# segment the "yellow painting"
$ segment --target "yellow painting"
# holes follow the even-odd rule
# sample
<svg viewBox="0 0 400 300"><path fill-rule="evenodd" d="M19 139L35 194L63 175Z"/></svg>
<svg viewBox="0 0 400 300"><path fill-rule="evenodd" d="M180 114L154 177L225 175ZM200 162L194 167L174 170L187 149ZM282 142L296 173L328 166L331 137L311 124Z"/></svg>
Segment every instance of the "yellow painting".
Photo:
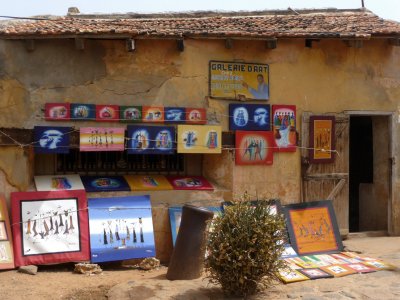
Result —
<svg viewBox="0 0 400 300"><path fill-rule="evenodd" d="M172 190L173 188L172 186L166 178L165 176L161 175L126 175L124 176L129 185L131 190L134 191L140 191L161 190Z"/></svg>
<svg viewBox="0 0 400 300"><path fill-rule="evenodd" d="M177 153L221 153L221 126L211 125L178 125L177 133Z"/></svg>

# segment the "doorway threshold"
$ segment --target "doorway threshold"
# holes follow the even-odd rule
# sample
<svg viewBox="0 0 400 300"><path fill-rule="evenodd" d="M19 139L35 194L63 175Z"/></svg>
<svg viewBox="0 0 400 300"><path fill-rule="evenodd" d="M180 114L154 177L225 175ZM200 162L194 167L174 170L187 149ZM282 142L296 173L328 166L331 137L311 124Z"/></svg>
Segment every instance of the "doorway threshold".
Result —
<svg viewBox="0 0 400 300"><path fill-rule="evenodd" d="M375 237L380 237L389 236L387 231L383 230L381 231L370 231L354 232L350 232L347 237L348 239L355 238Z"/></svg>

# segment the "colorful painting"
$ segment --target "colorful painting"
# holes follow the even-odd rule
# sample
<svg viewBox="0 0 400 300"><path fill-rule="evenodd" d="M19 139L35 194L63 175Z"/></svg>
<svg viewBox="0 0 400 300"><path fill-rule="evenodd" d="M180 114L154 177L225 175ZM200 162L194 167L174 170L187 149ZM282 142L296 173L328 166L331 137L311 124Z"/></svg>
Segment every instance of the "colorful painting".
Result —
<svg viewBox="0 0 400 300"><path fill-rule="evenodd" d="M272 105L272 110L273 130L274 138L276 147L277 147L276 151L285 152L292 152L296 151L297 140L296 125L296 105Z"/></svg>
<svg viewBox="0 0 400 300"><path fill-rule="evenodd" d="M201 125L178 125L177 144L178 153L221 153L221 126Z"/></svg>
<svg viewBox="0 0 400 300"><path fill-rule="evenodd" d="M352 264L347 264L347 268L348 267L352 269L358 273L367 273L374 272L377 270L374 268L372 268L362 263L350 263Z"/></svg>
<svg viewBox="0 0 400 300"><path fill-rule="evenodd" d="M71 127L62 127L40 126L34 126L34 153L69 153L70 147L70 134L73 131Z"/></svg>
<svg viewBox="0 0 400 300"><path fill-rule="evenodd" d="M174 176L170 175L172 176L167 176L167 179L173 187L174 190L214 190L213 186L203 177L201 176Z"/></svg>
<svg viewBox="0 0 400 300"><path fill-rule="evenodd" d="M84 260L89 260L89 242L86 193L81 189L80 191L35 192L19 192L11 193L12 217L14 242L15 262L16 266L68 262Z"/></svg>
<svg viewBox="0 0 400 300"><path fill-rule="evenodd" d="M272 132L264 131L236 131L235 138L235 165L273 165L273 160L274 144Z"/></svg>
<svg viewBox="0 0 400 300"><path fill-rule="evenodd" d="M147 194L143 196L135 196L104 198L88 198L91 257L92 263L125 260L130 259L152 257L156 257L152 216L150 198Z"/></svg>
<svg viewBox="0 0 400 300"><path fill-rule="evenodd" d="M331 201L322 201L310 202L287 205L283 207L287 222L287 226L290 238L291 244L299 255L320 254L325 254L339 252L343 250L343 247L336 219L333 207Z"/></svg>
<svg viewBox="0 0 400 300"><path fill-rule="evenodd" d="M334 277L333 275L326 272L318 268L310 268L306 269L302 269L298 271L305 275L312 280L317 279L326 278L330 278Z"/></svg>
<svg viewBox="0 0 400 300"><path fill-rule="evenodd" d="M329 265L331 266L322 267L320 268L324 271L334 276L335 277L341 277L357 273L354 269L350 268L345 265Z"/></svg>
<svg viewBox="0 0 400 300"><path fill-rule="evenodd" d="M120 121L123 122L131 122L133 123L142 122L142 107L140 106L120 106Z"/></svg>
<svg viewBox="0 0 400 300"><path fill-rule="evenodd" d="M34 176L34 180L37 191L50 191L71 190L85 190L81 180L80 176L75 174L70 175L48 175Z"/></svg>
<svg viewBox="0 0 400 300"><path fill-rule="evenodd" d="M161 126L150 126L132 125L128 125L128 141L127 154L174 154L176 150L175 133L175 127Z"/></svg>
<svg viewBox="0 0 400 300"><path fill-rule="evenodd" d="M205 124L207 123L207 119L206 110L203 108L186 108L186 123L189 124Z"/></svg>
<svg viewBox="0 0 400 300"><path fill-rule="evenodd" d="M287 268L285 269L279 270L278 276L280 280L284 283L289 283L302 281L309 280L309 277L308 277L301 273L297 270Z"/></svg>
<svg viewBox="0 0 400 300"><path fill-rule="evenodd" d="M270 120L270 104L229 104L229 130L241 130L264 131L271 131Z"/></svg>
<svg viewBox="0 0 400 300"><path fill-rule="evenodd" d="M80 129L80 151L124 151L125 143L125 128L117 128L113 127L109 128L97 127L84 127Z"/></svg>
<svg viewBox="0 0 400 300"><path fill-rule="evenodd" d="M166 107L164 108L165 118L165 123L170 123L174 124L181 123L185 123L186 117L186 109L183 107Z"/></svg>
<svg viewBox="0 0 400 300"><path fill-rule="evenodd" d="M211 98L243 100L243 101L247 99L254 100L269 100L269 66L265 64L232 62L216 61L210 61L209 66L209 90Z"/></svg>
<svg viewBox="0 0 400 300"><path fill-rule="evenodd" d="M50 121L48 120L55 121L62 121L69 120L70 118L70 104L68 103L46 103L45 106L45 120Z"/></svg>
<svg viewBox="0 0 400 300"><path fill-rule="evenodd" d="M309 151L309 159L311 163L330 163L334 161L335 155L335 116L310 116L310 122L309 147L311 148Z"/></svg>
<svg viewBox="0 0 400 300"><path fill-rule="evenodd" d="M71 119L75 120L79 120L94 121L96 118L96 107L94 104L74 103L72 104L71 105Z"/></svg>
<svg viewBox="0 0 400 300"><path fill-rule="evenodd" d="M171 184L169 182L164 175L126 175L124 176L129 185L131 190L134 191L140 191L161 190L172 190L173 188Z"/></svg>
<svg viewBox="0 0 400 300"><path fill-rule="evenodd" d="M99 121L109 121L107 122L114 121L118 121L119 119L119 106L117 105L96 105L96 120Z"/></svg>
<svg viewBox="0 0 400 300"><path fill-rule="evenodd" d="M81 176L81 179L87 193L88 192L92 192L113 191L130 191L130 187L123 176Z"/></svg>
<svg viewBox="0 0 400 300"><path fill-rule="evenodd" d="M298 255L291 245L287 244L285 245L284 246L284 250L281 255L281 259L296 257L298 256Z"/></svg>
<svg viewBox="0 0 400 300"><path fill-rule="evenodd" d="M8 211L6 201L3 195L0 193L0 269L14 269L14 257L12 244L13 244L9 219L8 215Z"/></svg>
<svg viewBox="0 0 400 300"><path fill-rule="evenodd" d="M142 121L145 122L149 122L160 123L164 122L164 107L160 106L143 106L142 109Z"/></svg>
<svg viewBox="0 0 400 300"><path fill-rule="evenodd" d="M376 270L393 270L397 268L395 266L381 261L375 260L373 261L366 261L362 263L367 266Z"/></svg>
<svg viewBox="0 0 400 300"><path fill-rule="evenodd" d="M169 215L171 228L172 240L174 246L176 241L176 240L179 230L181 221L182 213L182 207L170 207L169 210ZM223 213L223 209L221 205L220 207L205 207L209 210L214 212L214 216L218 215Z"/></svg>

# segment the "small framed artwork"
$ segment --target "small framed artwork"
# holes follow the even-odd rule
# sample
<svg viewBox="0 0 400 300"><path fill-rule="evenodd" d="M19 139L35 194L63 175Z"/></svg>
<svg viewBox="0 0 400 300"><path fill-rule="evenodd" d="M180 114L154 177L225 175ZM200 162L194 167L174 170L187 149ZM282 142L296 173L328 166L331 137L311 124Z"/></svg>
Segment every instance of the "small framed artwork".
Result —
<svg viewBox="0 0 400 300"><path fill-rule="evenodd" d="M51 175L46 175L34 176L34 180L37 191L49 191L72 190L85 190L81 180L80 176L76 174L72 174L70 175L57 175L59 176Z"/></svg>
<svg viewBox="0 0 400 300"><path fill-rule="evenodd" d="M88 192L92 192L113 191L129 191L131 190L127 182L123 176L81 176L81 179L87 193Z"/></svg>
<svg viewBox="0 0 400 300"><path fill-rule="evenodd" d="M206 109L202 108L186 108L185 112L186 120L186 124L206 124L207 122Z"/></svg>
<svg viewBox="0 0 400 300"><path fill-rule="evenodd" d="M392 265L381 261L376 260L374 261L367 261L363 262L363 264L371 268L373 268L377 270L391 270L396 269L396 267Z"/></svg>
<svg viewBox="0 0 400 300"><path fill-rule="evenodd" d="M175 133L175 127L171 126L154 126L130 125L128 126L127 151L128 154L174 154L176 150Z"/></svg>
<svg viewBox="0 0 400 300"><path fill-rule="evenodd" d="M222 150L221 145L221 126L213 125L178 125L177 132L177 153L221 153Z"/></svg>
<svg viewBox="0 0 400 300"><path fill-rule="evenodd" d="M295 152L297 143L296 120L296 105L272 105L272 113L273 131L276 148L276 151L283 152Z"/></svg>
<svg viewBox="0 0 400 300"><path fill-rule="evenodd" d="M80 127L80 152L89 151L124 151L125 147L125 128L121 127L120 128L114 127L106 128L108 127Z"/></svg>
<svg viewBox="0 0 400 300"><path fill-rule="evenodd" d="M229 130L240 130L263 131L270 131L270 104L229 104Z"/></svg>
<svg viewBox="0 0 400 300"><path fill-rule="evenodd" d="M14 264L13 243L9 219L7 205L5 200L4 195L0 194L0 269L12 269L16 266Z"/></svg>
<svg viewBox="0 0 400 300"><path fill-rule="evenodd" d="M103 198L88 198L90 237L91 259L93 263L124 260L130 259L152 257L156 256L150 196L146 195L141 196L134 196Z"/></svg>
<svg viewBox="0 0 400 300"><path fill-rule="evenodd" d="M183 107L166 107L164 108L165 118L165 123L177 124L178 123L185 123L186 117L186 109Z"/></svg>
<svg viewBox="0 0 400 300"><path fill-rule="evenodd" d="M312 280L316 279L327 278L333 278L334 276L318 268L310 268L306 269L302 269L298 271L305 275Z"/></svg>
<svg viewBox="0 0 400 300"><path fill-rule="evenodd" d="M283 269L279 271L278 276L280 280L284 283L289 283L302 281L309 280L309 277L306 276L297 270L291 269Z"/></svg>
<svg viewBox="0 0 400 300"><path fill-rule="evenodd" d="M264 131L236 131L235 136L235 165L273 165L273 152L274 145L272 132Z"/></svg>
<svg viewBox="0 0 400 300"><path fill-rule="evenodd" d="M172 176L167 176L167 179L173 187L174 190L214 190L213 186L203 177L201 176L176 176L170 175Z"/></svg>
<svg viewBox="0 0 400 300"><path fill-rule="evenodd" d="M124 176L129 185L131 190L134 191L140 191L161 190L171 190L173 189L171 185L164 175L126 175Z"/></svg>
<svg viewBox="0 0 400 300"><path fill-rule="evenodd" d="M160 123L164 122L164 107L160 106L143 106L142 109L142 121L145 122L156 123Z"/></svg>
<svg viewBox="0 0 400 300"><path fill-rule="evenodd" d="M362 263L350 263L352 264L347 264L347 268L348 267L354 270L358 273L367 273L374 272L377 270L374 268L372 268Z"/></svg>
<svg viewBox="0 0 400 300"><path fill-rule="evenodd" d="M69 120L70 118L70 103L46 103L45 106L45 120L50 121L48 120L55 121L62 121Z"/></svg>
<svg viewBox="0 0 400 300"><path fill-rule="evenodd" d="M114 122L119 120L119 106L117 105L96 105L96 121L105 121L109 122L114 121Z"/></svg>
<svg viewBox="0 0 400 300"><path fill-rule="evenodd" d="M357 273L354 269L350 268L346 265L329 265L331 266L322 267L320 268L324 271L334 276L335 277L340 277L349 275Z"/></svg>
<svg viewBox="0 0 400 300"><path fill-rule="evenodd" d="M283 209L287 222L287 226L291 243L293 247L299 255L326 254L343 251L343 247L336 219L332 203L331 201L327 200L323 201L319 201L293 204L284 206Z"/></svg>
<svg viewBox="0 0 400 300"><path fill-rule="evenodd" d="M76 261L89 260L89 239L87 209L87 203L85 191L80 190L78 191L38 192L19 192L11 193L12 216L15 258L15 262L16 266L20 266L32 264L44 264Z"/></svg>
<svg viewBox="0 0 400 300"><path fill-rule="evenodd" d="M63 127L41 126L34 126L34 138L35 142L34 147L34 153L69 153L70 147L70 134L73 131L71 127Z"/></svg>
<svg viewBox="0 0 400 300"><path fill-rule="evenodd" d="M96 118L96 106L93 104L76 103L72 103L71 106L71 119L74 120L94 121Z"/></svg>
<svg viewBox="0 0 400 300"><path fill-rule="evenodd" d="M309 147L311 148L309 151L309 159L311 163L330 163L334 161L335 157L335 116L311 116L309 128L310 128L309 139Z"/></svg>
<svg viewBox="0 0 400 300"><path fill-rule="evenodd" d="M129 122L134 123L141 122L142 120L142 107L140 106L120 106L120 121L123 122Z"/></svg>

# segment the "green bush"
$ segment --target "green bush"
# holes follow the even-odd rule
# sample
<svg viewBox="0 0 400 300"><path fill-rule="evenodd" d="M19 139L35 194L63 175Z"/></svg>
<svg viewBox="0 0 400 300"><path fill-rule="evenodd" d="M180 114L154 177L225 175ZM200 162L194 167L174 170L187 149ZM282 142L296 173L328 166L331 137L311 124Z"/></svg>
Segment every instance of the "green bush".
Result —
<svg viewBox="0 0 400 300"><path fill-rule="evenodd" d="M225 295L244 296L254 294L259 289L268 287L276 277L277 271L285 265L280 257L284 249L283 241L286 237L286 232L284 218L280 215L274 215L270 213L271 206L265 201L258 201L258 205L253 205L248 202L240 201L226 207L224 213L215 217L211 222L212 231L208 234L207 249L208 255L205 261L205 268L210 281L221 285Z"/></svg>

